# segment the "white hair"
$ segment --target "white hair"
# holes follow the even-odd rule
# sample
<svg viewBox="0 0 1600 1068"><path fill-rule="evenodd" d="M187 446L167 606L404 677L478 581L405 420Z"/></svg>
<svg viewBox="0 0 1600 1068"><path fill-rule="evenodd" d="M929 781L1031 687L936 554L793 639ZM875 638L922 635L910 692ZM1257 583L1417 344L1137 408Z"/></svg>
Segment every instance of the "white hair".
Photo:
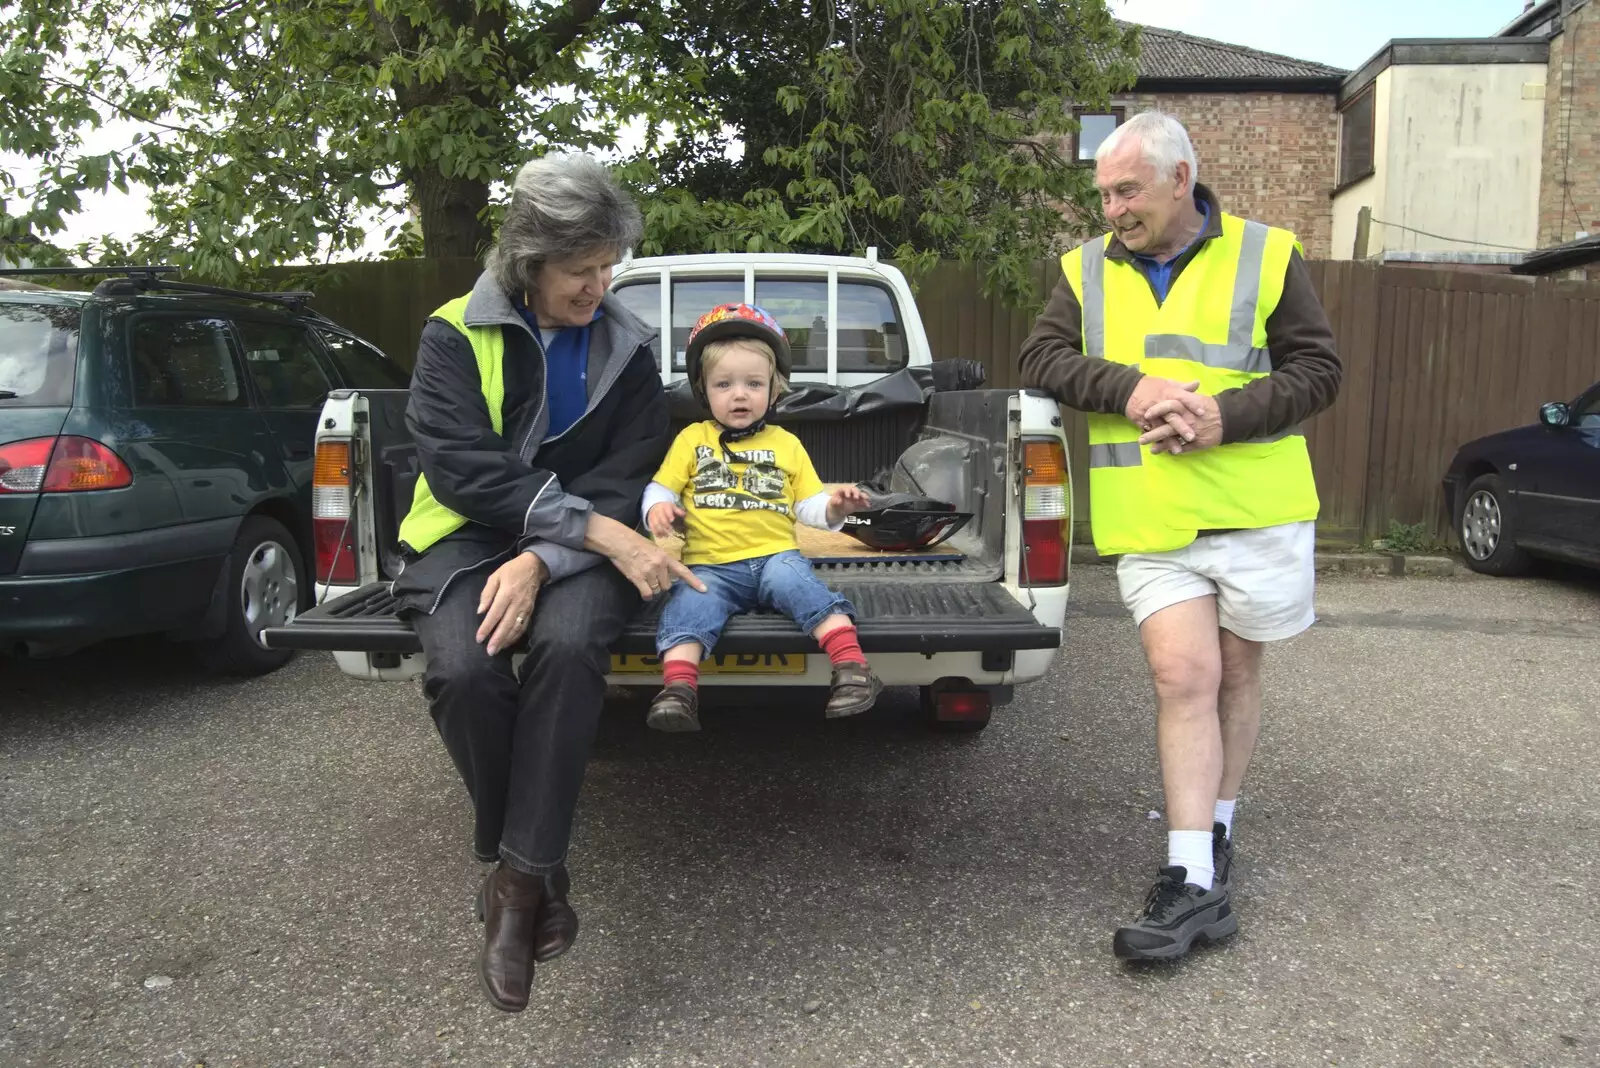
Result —
<svg viewBox="0 0 1600 1068"><path fill-rule="evenodd" d="M585 153L569 152L548 155L523 165L512 183L512 195L495 245L487 257L486 265L507 292L534 291L541 264L609 250L617 257L638 243L642 229L641 213L630 195L617 183L601 161Z"/></svg>
<svg viewBox="0 0 1600 1068"><path fill-rule="evenodd" d="M1147 111L1136 115L1119 126L1099 145L1095 153L1096 162L1119 149L1129 138L1138 141L1145 161L1149 162L1161 178L1175 178L1179 162L1188 164L1191 185L1197 178L1198 166L1194 148L1184 126L1174 116L1158 111Z"/></svg>

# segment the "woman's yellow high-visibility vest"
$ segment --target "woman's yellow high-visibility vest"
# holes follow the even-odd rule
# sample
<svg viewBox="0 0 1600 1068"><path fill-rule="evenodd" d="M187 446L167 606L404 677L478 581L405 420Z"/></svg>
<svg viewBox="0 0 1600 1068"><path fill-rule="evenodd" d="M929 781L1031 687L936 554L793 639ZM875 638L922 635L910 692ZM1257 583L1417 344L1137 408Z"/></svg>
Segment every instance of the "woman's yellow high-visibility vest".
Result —
<svg viewBox="0 0 1600 1068"><path fill-rule="evenodd" d="M470 293L449 302L431 315L450 324L469 340L478 369L480 382L495 434L502 434L504 394L503 367L504 340L500 325L468 327L463 320ZM415 484L412 506L400 525L399 540L416 552L423 552L442 538L464 526L468 520L433 497L425 475L419 474Z"/></svg>
<svg viewBox="0 0 1600 1068"><path fill-rule="evenodd" d="M1206 241L1174 281L1165 303L1158 304L1147 280L1134 265L1105 258L1111 234L1091 241L1063 255L1063 270L1082 307L1083 354L1137 367L1144 373L1181 382L1199 381L1201 394L1214 395L1271 374L1265 324L1279 302L1290 257L1299 244L1291 232L1222 213L1222 235ZM1303 432L1297 426L1277 435L1178 454L1155 453L1137 443L1142 431L1124 416L1091 413L1088 417L1092 533L1101 555L1171 551L1189 544L1201 530L1251 529L1317 518L1319 504Z"/></svg>

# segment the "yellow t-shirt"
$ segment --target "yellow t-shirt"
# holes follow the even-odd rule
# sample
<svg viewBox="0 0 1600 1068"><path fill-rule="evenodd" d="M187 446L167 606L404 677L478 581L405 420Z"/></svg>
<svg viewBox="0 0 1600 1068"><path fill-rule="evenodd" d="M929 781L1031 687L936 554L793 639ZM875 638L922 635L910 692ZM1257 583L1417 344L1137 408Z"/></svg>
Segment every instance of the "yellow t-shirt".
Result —
<svg viewBox="0 0 1600 1068"><path fill-rule="evenodd" d="M796 504L825 490L801 441L782 427L768 426L751 437L728 445L734 462L729 463L718 440L723 429L712 419L687 426L676 438L654 480L679 495L686 514L686 541L682 560L688 565L729 563L796 549Z"/></svg>

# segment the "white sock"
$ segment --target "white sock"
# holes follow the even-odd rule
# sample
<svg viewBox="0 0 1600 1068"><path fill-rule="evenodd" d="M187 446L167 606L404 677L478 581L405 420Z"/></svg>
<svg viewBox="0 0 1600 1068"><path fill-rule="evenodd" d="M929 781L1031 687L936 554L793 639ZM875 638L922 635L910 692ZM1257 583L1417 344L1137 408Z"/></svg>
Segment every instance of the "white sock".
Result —
<svg viewBox="0 0 1600 1068"><path fill-rule="evenodd" d="M1212 847L1214 842L1210 831L1194 831L1168 830L1169 865L1182 866L1186 871L1186 882L1208 891L1212 888L1214 876Z"/></svg>
<svg viewBox="0 0 1600 1068"><path fill-rule="evenodd" d="M1214 821L1223 824L1225 831L1225 837L1230 839L1235 807L1237 799L1229 800L1216 800L1214 808Z"/></svg>

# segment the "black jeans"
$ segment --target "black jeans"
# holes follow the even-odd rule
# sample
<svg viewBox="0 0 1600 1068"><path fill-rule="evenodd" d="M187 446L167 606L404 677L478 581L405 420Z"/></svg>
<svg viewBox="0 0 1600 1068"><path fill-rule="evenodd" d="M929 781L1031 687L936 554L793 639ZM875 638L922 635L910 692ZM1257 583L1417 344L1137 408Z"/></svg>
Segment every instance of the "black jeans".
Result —
<svg viewBox="0 0 1600 1068"><path fill-rule="evenodd" d="M494 564L457 577L432 615L413 614L413 624L428 659L423 686L436 726L465 783L475 809L474 853L482 861L498 857L514 869L537 874L551 871L565 861L574 812L602 706L610 647L641 603L635 588L606 562L542 588L536 600L519 679L512 670L512 649L492 658L474 636L481 621L476 605Z"/></svg>

